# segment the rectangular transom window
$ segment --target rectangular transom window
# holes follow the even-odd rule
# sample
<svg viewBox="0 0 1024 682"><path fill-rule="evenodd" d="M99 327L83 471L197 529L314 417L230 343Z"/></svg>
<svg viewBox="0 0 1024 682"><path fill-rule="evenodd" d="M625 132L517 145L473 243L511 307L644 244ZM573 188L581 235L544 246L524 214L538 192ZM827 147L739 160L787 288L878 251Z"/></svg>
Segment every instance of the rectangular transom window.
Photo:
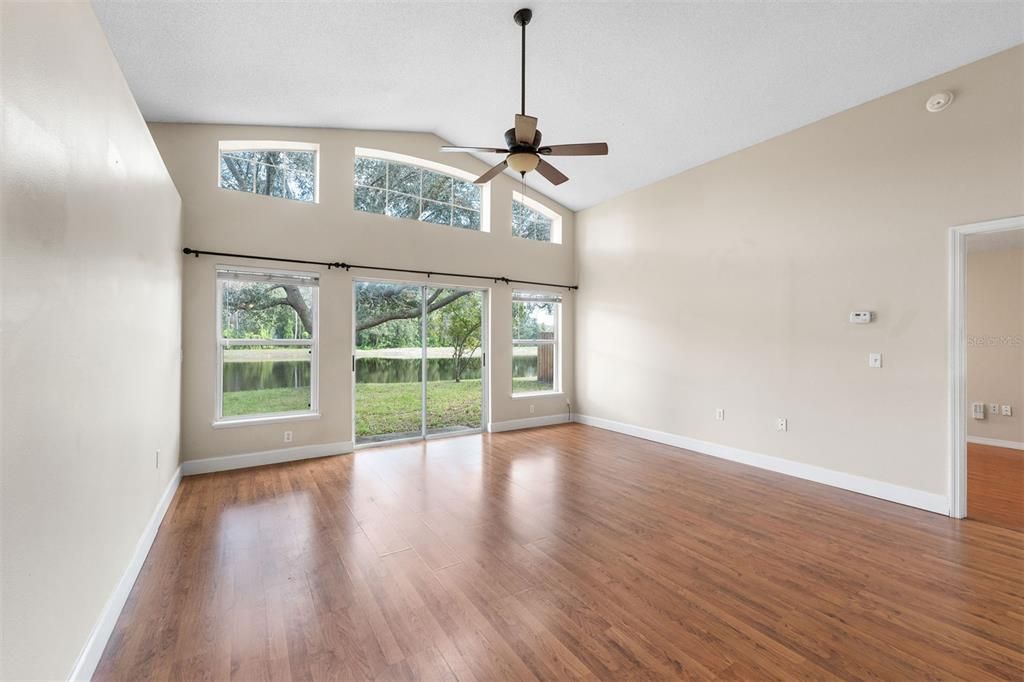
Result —
<svg viewBox="0 0 1024 682"><path fill-rule="evenodd" d="M545 293L514 291L513 296L513 365L512 390L513 394L556 392L560 391L560 332L561 296Z"/></svg>
<svg viewBox="0 0 1024 682"><path fill-rule="evenodd" d="M518 192L513 192L512 213L512 231L514 236L530 240L557 243L561 243L561 216L534 200Z"/></svg>
<svg viewBox="0 0 1024 682"><path fill-rule="evenodd" d="M221 188L307 202L317 202L317 145L301 143L246 142L221 142L219 153L219 184Z"/></svg>
<svg viewBox="0 0 1024 682"><path fill-rule="evenodd" d="M479 231L483 228L483 193L481 187L465 179L430 168L389 158L380 158L365 154L356 154L354 173L354 210Z"/></svg>
<svg viewBox="0 0 1024 682"><path fill-rule="evenodd" d="M242 421L270 417L316 414L318 410L318 278L316 274L259 271L225 266L217 269L218 323L218 366L216 422Z"/></svg>

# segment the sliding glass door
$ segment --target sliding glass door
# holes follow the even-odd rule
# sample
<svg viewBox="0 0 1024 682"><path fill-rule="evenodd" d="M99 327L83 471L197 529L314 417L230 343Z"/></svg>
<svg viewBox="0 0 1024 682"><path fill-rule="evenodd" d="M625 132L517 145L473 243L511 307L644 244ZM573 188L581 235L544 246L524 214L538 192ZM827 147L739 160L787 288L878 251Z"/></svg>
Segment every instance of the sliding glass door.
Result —
<svg viewBox="0 0 1024 682"><path fill-rule="evenodd" d="M486 378L483 353L486 325L485 297L483 290L451 287L438 288L396 282L356 281L354 287L355 352L353 357L355 429L356 445L362 445L406 439L474 432L482 429Z"/></svg>

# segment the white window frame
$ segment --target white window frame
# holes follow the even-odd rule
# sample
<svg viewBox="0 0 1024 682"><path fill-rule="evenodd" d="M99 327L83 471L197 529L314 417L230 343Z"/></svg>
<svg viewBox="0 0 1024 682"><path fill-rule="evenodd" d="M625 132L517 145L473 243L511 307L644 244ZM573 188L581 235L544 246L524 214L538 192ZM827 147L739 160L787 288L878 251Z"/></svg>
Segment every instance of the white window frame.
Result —
<svg viewBox="0 0 1024 682"><path fill-rule="evenodd" d="M513 352L513 369L514 367L514 349L518 346L534 346L549 345L553 346L554 369L552 386L551 390L534 391L518 393L514 392L514 370L510 379L510 394L513 399L562 394L562 360L561 353L562 311L564 300L560 295L542 291L513 290L513 308L517 302L531 302L530 299L518 299L517 295L540 296L548 297L551 301L532 301L536 302L548 302L557 303L556 312L554 319L553 331L554 335L552 339L515 339L514 315L513 320L512 344Z"/></svg>
<svg viewBox="0 0 1024 682"><path fill-rule="evenodd" d="M248 151L261 152L290 152L297 151L314 153L314 169L313 173L314 199L310 202L302 200L290 199L300 204L319 204L320 156L319 143L264 140L255 141L249 140L220 140L218 144L216 175L218 189L224 189L235 192L241 191L223 187L221 183L221 155L224 153ZM284 198L265 195L253 191L245 193L276 199Z"/></svg>
<svg viewBox="0 0 1024 682"><path fill-rule="evenodd" d="M472 184L478 176L472 173L450 166L429 160L389 151L356 147L353 163L360 157L394 162L417 167L452 177ZM471 233L475 232L490 233L490 183L481 186L480 230L475 230L454 225L447 225L414 219L402 218L423 224L439 227L448 227ZM423 200L422 195L417 196L395 191L395 193ZM368 213L357 211L369 215L382 215L394 219L386 214ZM357 185L353 182L353 188L365 185ZM389 192L386 188L372 188L373 189L384 189ZM460 208L467 207L451 205Z"/></svg>
<svg viewBox="0 0 1024 682"><path fill-rule="evenodd" d="M220 428L286 421L319 419L319 273L257 268L222 264L215 267L216 287L216 332L215 345L216 363L215 414L213 422L214 428ZM304 410L231 416L223 416L224 349L229 347L252 346L259 345L292 346L310 348L310 407ZM224 339L223 334L223 283L229 279L221 277L222 272L237 273L243 276L236 278L245 281L265 281L272 278L286 279L312 288L312 302L313 330L309 339ZM251 280L246 279L245 274L254 275ZM300 279L309 279L307 283L301 283Z"/></svg>
<svg viewBox="0 0 1024 682"><path fill-rule="evenodd" d="M530 242L537 243L562 244L563 228L561 215L538 201L527 196L518 191L513 190L512 195L513 202L519 202L529 209L541 214L552 221L550 236L550 240L537 240L519 236L514 233L514 223L510 225L510 230L515 238Z"/></svg>

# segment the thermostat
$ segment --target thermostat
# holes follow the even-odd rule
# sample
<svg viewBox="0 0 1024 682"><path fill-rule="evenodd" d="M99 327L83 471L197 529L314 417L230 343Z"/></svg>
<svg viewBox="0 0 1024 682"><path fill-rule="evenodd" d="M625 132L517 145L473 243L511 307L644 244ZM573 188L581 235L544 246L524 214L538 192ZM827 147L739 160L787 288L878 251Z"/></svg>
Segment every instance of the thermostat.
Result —
<svg viewBox="0 0 1024 682"><path fill-rule="evenodd" d="M852 324L867 324L873 321L874 316L871 311L856 311L849 314L849 322Z"/></svg>

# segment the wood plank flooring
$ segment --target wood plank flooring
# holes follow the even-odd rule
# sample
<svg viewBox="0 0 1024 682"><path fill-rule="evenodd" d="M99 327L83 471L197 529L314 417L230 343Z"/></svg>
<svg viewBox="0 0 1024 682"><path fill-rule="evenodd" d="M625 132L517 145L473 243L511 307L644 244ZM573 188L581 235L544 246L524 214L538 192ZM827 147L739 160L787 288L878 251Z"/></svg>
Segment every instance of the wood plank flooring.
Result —
<svg viewBox="0 0 1024 682"><path fill-rule="evenodd" d="M96 672L96 680L278 680L831 679L1022 679L1024 664L1024 534L992 525L950 518L581 425L449 439L184 479Z"/></svg>
<svg viewBox="0 0 1024 682"><path fill-rule="evenodd" d="M968 518L998 525L1018 531L1024 531L1024 451L981 444L967 443L968 484Z"/></svg>

